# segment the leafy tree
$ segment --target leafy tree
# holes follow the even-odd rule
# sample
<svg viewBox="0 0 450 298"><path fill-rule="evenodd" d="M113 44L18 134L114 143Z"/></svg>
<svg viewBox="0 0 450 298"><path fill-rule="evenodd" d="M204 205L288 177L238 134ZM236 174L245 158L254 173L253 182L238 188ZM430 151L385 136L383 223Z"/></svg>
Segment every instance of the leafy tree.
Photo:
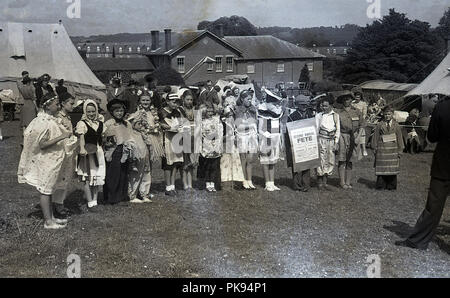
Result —
<svg viewBox="0 0 450 298"><path fill-rule="evenodd" d="M154 77L158 80L158 85L176 85L180 86L185 85L184 79L182 78L181 74L172 68L168 65L163 65L159 67L152 73Z"/></svg>
<svg viewBox="0 0 450 298"><path fill-rule="evenodd" d="M430 25L426 22L422 22L417 20L411 21L402 13L398 13L394 9L390 9L389 14L367 26L362 28L352 43L352 49L350 50L340 73L340 78L343 82L358 84L368 80L381 79L392 80L398 82L420 82L432 71L432 67L438 51L435 45L439 43L436 35L431 32Z"/></svg>
<svg viewBox="0 0 450 298"><path fill-rule="evenodd" d="M224 35L231 36L253 36L257 35L257 30L255 26L248 21L245 17L235 15L230 17L222 17L212 22L208 21L203 21L199 23L197 29L199 30L203 30L207 29L215 34L219 34L219 24L223 25L223 29Z"/></svg>
<svg viewBox="0 0 450 298"><path fill-rule="evenodd" d="M436 32L440 37L444 39L449 37L450 35L450 7L449 7L440 20L438 25L436 28Z"/></svg>
<svg viewBox="0 0 450 298"><path fill-rule="evenodd" d="M304 82L309 83L310 81L309 70L307 65L305 64L301 71L299 79L299 82Z"/></svg>

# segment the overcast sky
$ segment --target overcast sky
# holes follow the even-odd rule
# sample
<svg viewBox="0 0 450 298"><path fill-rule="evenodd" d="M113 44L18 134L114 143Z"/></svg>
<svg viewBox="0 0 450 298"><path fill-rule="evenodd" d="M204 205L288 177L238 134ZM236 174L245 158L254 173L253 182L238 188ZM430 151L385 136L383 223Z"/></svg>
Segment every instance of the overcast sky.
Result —
<svg viewBox="0 0 450 298"><path fill-rule="evenodd" d="M199 21L206 20L214 20L222 16L240 15L245 17L256 26L264 27L269 26L285 26L302 28L306 27L343 25L349 23L364 25L373 21L368 17L366 11L372 1L381 1L381 15L386 14L389 8L396 8L397 11L405 13L411 18L429 22L432 26L436 26L445 11L450 5L449 0L294 0L0 0L2 4L0 11L0 21L55 23L61 19L70 35L82 35L105 34L127 32L147 32L151 30L169 28L178 31L188 29L195 29ZM80 1L81 13L80 18L67 18L68 7L75 1Z"/></svg>

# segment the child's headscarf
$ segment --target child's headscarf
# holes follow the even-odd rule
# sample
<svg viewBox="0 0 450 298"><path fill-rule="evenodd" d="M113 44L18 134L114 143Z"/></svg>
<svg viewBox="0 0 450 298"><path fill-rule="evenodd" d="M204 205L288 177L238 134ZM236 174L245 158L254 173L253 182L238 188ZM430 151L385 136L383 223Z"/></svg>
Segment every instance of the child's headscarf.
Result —
<svg viewBox="0 0 450 298"><path fill-rule="evenodd" d="M100 115L99 114L97 102L91 99L88 99L84 101L83 106L83 116L82 114L81 120L87 121L89 123L93 123L97 121L103 121L102 118L104 118ZM95 119L91 120L87 117L87 109L88 105L92 105L94 106L96 110L96 114Z"/></svg>

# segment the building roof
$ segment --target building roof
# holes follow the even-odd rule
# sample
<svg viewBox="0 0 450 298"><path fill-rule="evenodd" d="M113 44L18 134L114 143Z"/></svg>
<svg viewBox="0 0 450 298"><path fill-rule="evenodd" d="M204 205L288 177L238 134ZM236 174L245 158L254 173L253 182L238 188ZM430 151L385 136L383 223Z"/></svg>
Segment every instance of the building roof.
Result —
<svg viewBox="0 0 450 298"><path fill-rule="evenodd" d="M363 83L359 85L362 89L380 90L399 91L404 92L408 92L415 88L418 85L416 84L397 83L392 81L386 80L372 80Z"/></svg>
<svg viewBox="0 0 450 298"><path fill-rule="evenodd" d="M279 59L302 58L326 58L323 55L316 53L304 48L272 36L225 36L224 39L235 46L243 52L243 59L247 60L270 59Z"/></svg>
<svg viewBox="0 0 450 298"><path fill-rule="evenodd" d="M147 57L143 56L141 57L119 58L87 58L86 61L87 65L94 71L124 71L122 70L131 71L151 71L155 70L155 68L151 61Z"/></svg>
<svg viewBox="0 0 450 298"><path fill-rule="evenodd" d="M442 61L430 75L415 88L408 93L407 96L414 95L421 95L433 93L441 94L445 95L450 96L450 53L449 52L445 58Z"/></svg>
<svg viewBox="0 0 450 298"><path fill-rule="evenodd" d="M218 37L218 36L207 30L202 30L200 31L186 31L179 33L172 34L172 49L166 52L164 52L165 54L174 55L186 48L191 44L205 36L209 36L214 39L223 44L224 46L229 48L237 53L241 56L242 55L242 51L232 44L227 41L226 39Z"/></svg>

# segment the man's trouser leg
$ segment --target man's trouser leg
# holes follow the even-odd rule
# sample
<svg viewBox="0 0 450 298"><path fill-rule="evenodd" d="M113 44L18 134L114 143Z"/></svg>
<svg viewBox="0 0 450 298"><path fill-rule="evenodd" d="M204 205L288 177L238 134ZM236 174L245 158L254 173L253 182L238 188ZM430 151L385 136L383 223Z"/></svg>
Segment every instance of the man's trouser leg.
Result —
<svg viewBox="0 0 450 298"><path fill-rule="evenodd" d="M450 192L450 180L441 180L432 177L431 180L426 207L417 221L412 234L408 237L408 241L419 248L426 248L433 237L439 224L445 204L446 199Z"/></svg>

